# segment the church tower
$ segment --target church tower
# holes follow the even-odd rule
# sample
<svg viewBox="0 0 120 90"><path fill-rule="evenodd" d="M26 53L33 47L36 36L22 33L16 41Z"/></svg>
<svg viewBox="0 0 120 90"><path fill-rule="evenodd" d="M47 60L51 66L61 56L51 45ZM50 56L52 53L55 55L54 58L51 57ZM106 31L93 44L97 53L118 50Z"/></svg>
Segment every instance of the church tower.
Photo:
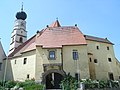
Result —
<svg viewBox="0 0 120 90"><path fill-rule="evenodd" d="M13 28L13 32L12 32L10 45L9 54L13 52L16 48L27 40L27 34L26 27L26 23L25 19L27 18L27 14L23 11L23 4L20 12L17 12L16 17L15 23Z"/></svg>

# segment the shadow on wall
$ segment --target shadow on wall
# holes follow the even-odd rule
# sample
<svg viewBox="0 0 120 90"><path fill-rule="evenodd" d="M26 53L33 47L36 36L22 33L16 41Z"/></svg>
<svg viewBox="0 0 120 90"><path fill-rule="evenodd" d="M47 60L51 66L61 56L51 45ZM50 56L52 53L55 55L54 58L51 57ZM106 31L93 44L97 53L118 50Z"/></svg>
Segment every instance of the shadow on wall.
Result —
<svg viewBox="0 0 120 90"><path fill-rule="evenodd" d="M9 59L5 59L7 60L4 60L5 69L4 70L4 79L5 81L12 80L13 80L13 74L11 64Z"/></svg>

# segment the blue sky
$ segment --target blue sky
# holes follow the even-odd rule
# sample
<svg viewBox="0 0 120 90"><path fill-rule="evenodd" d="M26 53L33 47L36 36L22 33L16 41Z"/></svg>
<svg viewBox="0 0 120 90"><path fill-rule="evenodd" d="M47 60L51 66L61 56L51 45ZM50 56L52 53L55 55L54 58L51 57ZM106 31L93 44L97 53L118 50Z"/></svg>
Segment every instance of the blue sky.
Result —
<svg viewBox="0 0 120 90"><path fill-rule="evenodd" d="M24 2L24 10L27 14L27 20L26 18L27 24L28 38L29 38L35 34L37 30L40 30L50 24L54 21L55 21L57 17L61 24L61 25L66 26L72 26L76 24L77 24L80 29L84 34L106 38L106 37L112 42L116 45L114 45L115 53L116 57L120 60L120 0L1 0L0 3L0 27L1 31L0 36L3 47L4 48L6 53L8 53L10 41L11 33L13 30L14 22L16 18L15 17L16 13L21 10L21 3Z"/></svg>

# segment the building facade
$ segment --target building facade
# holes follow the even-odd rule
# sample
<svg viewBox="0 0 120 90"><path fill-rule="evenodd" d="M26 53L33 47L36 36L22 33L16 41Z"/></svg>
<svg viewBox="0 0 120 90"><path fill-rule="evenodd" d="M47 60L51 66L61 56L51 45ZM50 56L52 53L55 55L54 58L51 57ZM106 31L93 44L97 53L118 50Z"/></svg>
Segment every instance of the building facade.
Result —
<svg viewBox="0 0 120 90"><path fill-rule="evenodd" d="M9 54L7 60L7 69L6 80L12 80L23 81L27 79L34 79L38 82L44 83L48 89L51 88L59 88L60 86L59 84L66 74L70 73L72 76L81 79L92 79L107 80L111 79L112 80L119 80L120 78L120 65L119 61L115 58L114 52L113 45L107 38L103 38L95 37L83 34L76 25L74 26L61 26L58 20L57 20L50 25L45 28L45 29L38 31L37 32L34 36L27 40L26 26L25 18L26 20L26 13L22 11L18 13L17 12L16 19L17 17L13 31L11 39L12 43L10 45L10 49Z"/></svg>

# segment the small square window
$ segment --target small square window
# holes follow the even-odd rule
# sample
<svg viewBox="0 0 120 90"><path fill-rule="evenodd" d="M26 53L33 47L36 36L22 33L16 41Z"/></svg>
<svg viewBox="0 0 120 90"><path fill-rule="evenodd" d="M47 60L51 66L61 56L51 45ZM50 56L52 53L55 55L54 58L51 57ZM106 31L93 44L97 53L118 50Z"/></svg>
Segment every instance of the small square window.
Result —
<svg viewBox="0 0 120 90"><path fill-rule="evenodd" d="M14 63L16 64L16 59Z"/></svg>
<svg viewBox="0 0 120 90"><path fill-rule="evenodd" d="M27 74L27 78L28 80L30 75L28 74Z"/></svg>
<svg viewBox="0 0 120 90"><path fill-rule="evenodd" d="M73 60L78 60L78 51L77 50L73 50Z"/></svg>
<svg viewBox="0 0 120 90"><path fill-rule="evenodd" d="M94 63L97 63L98 62L97 59L94 59Z"/></svg>
<svg viewBox="0 0 120 90"><path fill-rule="evenodd" d="M2 63L0 63L0 72L2 69Z"/></svg>
<svg viewBox="0 0 120 90"><path fill-rule="evenodd" d="M55 51L49 51L49 60L55 60Z"/></svg>
<svg viewBox="0 0 120 90"><path fill-rule="evenodd" d="M108 72L108 75L110 80L114 80L114 76L113 73Z"/></svg>
<svg viewBox="0 0 120 90"><path fill-rule="evenodd" d="M99 46L96 46L96 49L99 50Z"/></svg>
<svg viewBox="0 0 120 90"><path fill-rule="evenodd" d="M27 62L27 58L24 58L23 64L26 64Z"/></svg>
<svg viewBox="0 0 120 90"><path fill-rule="evenodd" d="M80 74L79 73L75 73L75 79L78 80L80 79Z"/></svg>
<svg viewBox="0 0 120 90"><path fill-rule="evenodd" d="M120 75L119 78L120 80Z"/></svg>
<svg viewBox="0 0 120 90"><path fill-rule="evenodd" d="M107 59L109 60L107 61L112 62L112 59L110 58Z"/></svg>
<svg viewBox="0 0 120 90"><path fill-rule="evenodd" d="M92 60L93 59L89 58L90 62L92 62Z"/></svg>
<svg viewBox="0 0 120 90"><path fill-rule="evenodd" d="M107 50L109 50L109 47L107 45Z"/></svg>

